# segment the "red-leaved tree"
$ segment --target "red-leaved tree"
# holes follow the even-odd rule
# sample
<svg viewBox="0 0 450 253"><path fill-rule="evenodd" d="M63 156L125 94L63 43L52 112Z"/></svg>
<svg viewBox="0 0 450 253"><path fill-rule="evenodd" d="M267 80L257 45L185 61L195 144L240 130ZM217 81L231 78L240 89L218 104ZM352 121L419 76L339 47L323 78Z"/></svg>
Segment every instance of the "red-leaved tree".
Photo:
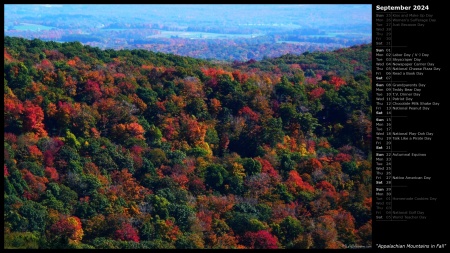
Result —
<svg viewBox="0 0 450 253"><path fill-rule="evenodd" d="M61 237L75 241L80 241L82 238L84 234L82 227L82 224L79 218L74 216L71 216L67 217L61 217L60 220L55 223L51 226L50 231L54 237Z"/></svg>
<svg viewBox="0 0 450 253"><path fill-rule="evenodd" d="M265 230L260 230L262 231L254 232L249 232L251 231L246 232L242 238L243 244L253 249L277 249L278 247L277 242L278 244L278 239L273 235L267 231Z"/></svg>
<svg viewBox="0 0 450 253"><path fill-rule="evenodd" d="M115 233L115 239L117 240L126 241L130 241L139 242L140 238L139 238L137 230L134 228L128 223L123 223L120 229L116 230Z"/></svg>
<svg viewBox="0 0 450 253"><path fill-rule="evenodd" d="M45 126L43 122L44 118L44 113L41 107L37 105L34 105L31 101L27 100L24 104L23 117L24 115L23 122L23 127L25 131L33 132L37 134L42 137L43 137L47 136L47 132L44 130L44 126Z"/></svg>

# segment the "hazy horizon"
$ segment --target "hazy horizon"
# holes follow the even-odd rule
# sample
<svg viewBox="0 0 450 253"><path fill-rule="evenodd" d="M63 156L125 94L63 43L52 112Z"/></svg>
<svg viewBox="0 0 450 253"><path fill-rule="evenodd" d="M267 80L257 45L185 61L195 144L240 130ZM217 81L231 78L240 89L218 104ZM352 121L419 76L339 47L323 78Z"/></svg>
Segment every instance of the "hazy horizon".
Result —
<svg viewBox="0 0 450 253"><path fill-rule="evenodd" d="M4 35L31 39L36 38L61 42L79 41L84 44L102 48L125 49L143 48L150 50L202 58L207 58L247 60L251 58L260 59L265 56L272 57L285 53L299 54L306 51L329 50L360 44L370 43L372 39L372 13L370 4L199 4L54 4L4 4ZM220 54L211 52L218 48L224 51ZM178 50L172 44L182 45Z"/></svg>

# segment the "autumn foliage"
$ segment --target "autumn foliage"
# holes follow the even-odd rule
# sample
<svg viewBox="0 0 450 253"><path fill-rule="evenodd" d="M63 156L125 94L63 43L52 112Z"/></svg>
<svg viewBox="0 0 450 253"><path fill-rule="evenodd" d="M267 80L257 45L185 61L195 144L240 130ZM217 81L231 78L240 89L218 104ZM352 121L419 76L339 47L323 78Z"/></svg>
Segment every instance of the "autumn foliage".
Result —
<svg viewBox="0 0 450 253"><path fill-rule="evenodd" d="M243 237L243 241L245 245L252 249L278 249L278 247L277 242L278 244L277 238L267 231L263 230L256 232L246 232Z"/></svg>
<svg viewBox="0 0 450 253"><path fill-rule="evenodd" d="M371 245L371 113L370 97L371 45L362 45L331 52L312 52L298 56L288 55L256 61L224 63L141 50L103 50L76 42L61 43L5 37L4 132L4 206L5 238L21 238L26 235L40 248L133 249L201 249L307 249L344 248L348 245Z"/></svg>
<svg viewBox="0 0 450 253"><path fill-rule="evenodd" d="M68 239L75 241L79 241L82 240L84 233L82 228L82 224L79 218L74 216L66 217L63 216L54 224L50 227L50 230L53 234L53 236L61 236Z"/></svg>
<svg viewBox="0 0 450 253"><path fill-rule="evenodd" d="M116 230L114 235L117 240L126 241L130 241L139 242L139 238L138 233L129 223L126 223L122 224L120 229Z"/></svg>

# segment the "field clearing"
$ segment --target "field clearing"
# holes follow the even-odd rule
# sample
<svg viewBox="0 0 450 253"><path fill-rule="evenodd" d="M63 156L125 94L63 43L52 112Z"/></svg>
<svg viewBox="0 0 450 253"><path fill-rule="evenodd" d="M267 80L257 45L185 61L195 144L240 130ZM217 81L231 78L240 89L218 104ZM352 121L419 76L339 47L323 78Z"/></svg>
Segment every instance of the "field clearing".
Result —
<svg viewBox="0 0 450 253"><path fill-rule="evenodd" d="M158 30L162 33L154 35L148 36L146 37L149 38L177 38L202 39L225 39L246 38L253 38L264 35L265 34L223 34L219 33L197 32L175 31L170 31Z"/></svg>
<svg viewBox="0 0 450 253"><path fill-rule="evenodd" d="M36 31L45 30L58 29L55 27L48 26L33 24L25 23L21 23L21 24L16 26L12 26L8 27L8 30L12 30L27 31Z"/></svg>

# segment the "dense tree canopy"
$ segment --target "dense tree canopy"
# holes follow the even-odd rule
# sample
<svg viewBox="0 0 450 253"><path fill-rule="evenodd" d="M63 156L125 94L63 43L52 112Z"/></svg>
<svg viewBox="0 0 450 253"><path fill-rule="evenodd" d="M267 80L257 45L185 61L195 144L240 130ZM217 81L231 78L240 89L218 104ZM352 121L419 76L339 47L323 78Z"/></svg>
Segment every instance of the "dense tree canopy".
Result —
<svg viewBox="0 0 450 253"><path fill-rule="evenodd" d="M101 50L75 42L59 43L4 37L4 194L5 248L266 248L344 248L350 244L371 245L371 45L361 45L330 52L315 52L240 63L221 63L140 50Z"/></svg>

